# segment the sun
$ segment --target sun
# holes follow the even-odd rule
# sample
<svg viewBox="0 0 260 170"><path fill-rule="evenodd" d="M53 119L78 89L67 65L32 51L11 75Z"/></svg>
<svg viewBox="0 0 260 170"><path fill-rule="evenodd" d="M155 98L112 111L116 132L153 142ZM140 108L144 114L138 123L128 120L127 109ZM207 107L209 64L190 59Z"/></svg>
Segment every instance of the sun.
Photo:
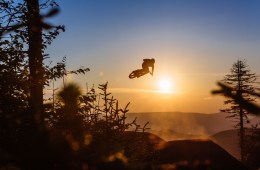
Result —
<svg viewBox="0 0 260 170"><path fill-rule="evenodd" d="M172 80L168 78L164 78L160 80L159 79L158 84L160 92L166 92L166 93L171 91L172 87Z"/></svg>

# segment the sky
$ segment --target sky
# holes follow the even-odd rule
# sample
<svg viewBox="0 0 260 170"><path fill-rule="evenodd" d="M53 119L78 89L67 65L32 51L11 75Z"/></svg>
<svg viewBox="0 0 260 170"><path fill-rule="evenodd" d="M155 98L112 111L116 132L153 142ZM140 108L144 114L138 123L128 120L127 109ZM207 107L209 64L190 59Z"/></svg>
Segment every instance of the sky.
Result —
<svg viewBox="0 0 260 170"><path fill-rule="evenodd" d="M256 0L247 1L243 0L135 0L57 0L61 11L57 16L48 21L54 24L65 24L66 32L62 33L47 50L54 62L60 61L66 55L68 70L76 69L82 66L90 68L90 72L79 76L67 76L66 82L73 81L81 85L83 91L86 91L86 84L90 87L96 87L100 84L108 82L108 91L119 100L120 106L124 107L130 101L129 112L169 112L174 111L208 113L215 113L224 108L224 97L211 95L211 91L218 88L216 82L222 79L225 75L230 73L230 69L234 62L240 59L246 59L252 73L260 74L260 1ZM155 58L154 76L146 75L137 79L129 79L128 76L133 70L140 69L144 58ZM168 88L166 92L160 85L163 81L168 81ZM56 83L57 89L62 84Z"/></svg>

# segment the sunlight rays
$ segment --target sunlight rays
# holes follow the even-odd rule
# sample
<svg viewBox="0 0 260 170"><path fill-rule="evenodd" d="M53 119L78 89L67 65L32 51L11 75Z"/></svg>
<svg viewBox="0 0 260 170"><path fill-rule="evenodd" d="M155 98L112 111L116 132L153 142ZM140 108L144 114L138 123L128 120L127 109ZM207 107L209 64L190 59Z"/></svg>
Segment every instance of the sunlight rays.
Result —
<svg viewBox="0 0 260 170"><path fill-rule="evenodd" d="M165 77L164 78L160 78L157 82L159 90L157 90L158 93L169 94L175 93L177 91L173 90L172 90L174 85L173 84L173 80L169 78Z"/></svg>

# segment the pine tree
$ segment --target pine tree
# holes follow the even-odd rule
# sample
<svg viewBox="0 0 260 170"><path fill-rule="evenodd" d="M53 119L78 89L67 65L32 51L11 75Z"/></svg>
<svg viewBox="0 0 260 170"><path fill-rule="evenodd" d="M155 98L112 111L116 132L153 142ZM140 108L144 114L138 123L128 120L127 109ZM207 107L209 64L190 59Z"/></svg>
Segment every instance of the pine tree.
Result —
<svg viewBox="0 0 260 170"><path fill-rule="evenodd" d="M44 60L47 57L44 53L45 48L51 43L54 38L59 34L60 30L64 31L64 26L52 26L43 22L44 18L50 17L58 13L57 5L55 1L46 1L40 4L38 0L28 0L21 2L17 2L10 0L3 0L0 10L2 14L0 18L0 30L1 42L9 43L15 41L17 45L21 46L19 51L10 50L10 48L1 50L1 56L8 55L14 55L14 53L20 53L22 57L20 58L24 61L28 58L29 77L29 81L28 85L30 90L29 101L30 109L34 115L35 123L41 126L43 119L43 89L46 81L45 77L45 73ZM48 14L44 15L40 15L40 9L51 8ZM5 63L6 61L1 57L1 62ZM2 43L0 45L4 45Z"/></svg>
<svg viewBox="0 0 260 170"><path fill-rule="evenodd" d="M245 162L245 148L244 150L245 142L245 124L250 122L249 121L247 116L249 112L248 111L244 109L244 105L242 101L253 102L256 100L255 98L250 95L250 93L255 93L256 88L254 86L257 77L255 73L251 73L251 72L247 65L245 60L237 60L233 65L230 71L231 73L226 75L222 81L222 82L226 84L230 87L232 88L231 94L235 96L234 98L229 98L223 102L225 103L223 104L229 105L229 107L225 109L221 110L221 111L229 114L228 118L229 118L233 119L235 123L236 122L235 128L239 128L239 130L240 142L239 140L241 151L241 160Z"/></svg>
<svg viewBox="0 0 260 170"><path fill-rule="evenodd" d="M44 111L43 92L44 87L49 85L50 81L54 81L67 75L68 74L84 74L90 69L82 67L79 69L71 71L66 71L66 58L52 67L50 65L46 65L46 60L49 55L45 53L47 46L51 44L54 39L58 36L61 31L66 31L63 25L53 26L45 22L46 19L53 16L59 12L57 3L53 0L46 0L42 1L36 0L25 0L21 1L7 0L1 0L0 7L0 78L1 78L0 85L1 90L0 94L0 117L3 122L10 122L2 118L12 117L11 114L15 114L30 111L30 115L35 120L31 121L40 129L43 129L45 116ZM44 10L48 10L47 14L40 14ZM14 118L8 120L12 121Z"/></svg>

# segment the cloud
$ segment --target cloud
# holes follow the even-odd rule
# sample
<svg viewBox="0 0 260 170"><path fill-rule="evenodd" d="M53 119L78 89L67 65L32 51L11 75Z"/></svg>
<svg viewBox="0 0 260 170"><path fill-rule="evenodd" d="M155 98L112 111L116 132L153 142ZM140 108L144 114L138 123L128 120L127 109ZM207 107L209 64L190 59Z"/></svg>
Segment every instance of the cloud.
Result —
<svg viewBox="0 0 260 170"><path fill-rule="evenodd" d="M180 93L174 90L165 91L155 90L145 89L129 88L109 88L108 91L114 93L156 93L169 94L173 94Z"/></svg>

